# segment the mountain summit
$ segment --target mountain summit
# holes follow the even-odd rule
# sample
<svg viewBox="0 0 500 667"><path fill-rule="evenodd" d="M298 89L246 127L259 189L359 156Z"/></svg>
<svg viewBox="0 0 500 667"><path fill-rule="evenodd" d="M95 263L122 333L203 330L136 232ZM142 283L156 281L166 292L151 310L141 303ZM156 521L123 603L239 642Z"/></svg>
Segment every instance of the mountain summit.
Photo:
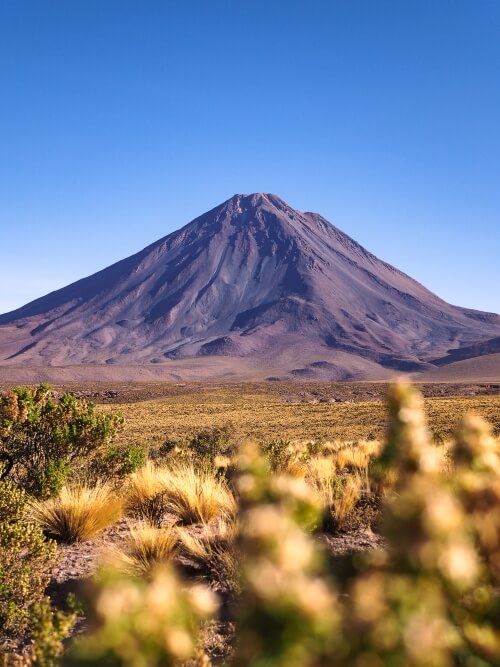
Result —
<svg viewBox="0 0 500 667"><path fill-rule="evenodd" d="M305 377L321 374L332 379L355 377L384 377L384 369L419 370L442 364L452 351L482 344L500 335L500 316L449 305L405 274L374 256L320 215L296 211L276 195L261 193L235 196L143 250L91 276L45 296L0 317L0 361L1 365L62 366L79 364L168 365L175 360L199 359L200 368L209 357L242 359L262 368Z"/></svg>

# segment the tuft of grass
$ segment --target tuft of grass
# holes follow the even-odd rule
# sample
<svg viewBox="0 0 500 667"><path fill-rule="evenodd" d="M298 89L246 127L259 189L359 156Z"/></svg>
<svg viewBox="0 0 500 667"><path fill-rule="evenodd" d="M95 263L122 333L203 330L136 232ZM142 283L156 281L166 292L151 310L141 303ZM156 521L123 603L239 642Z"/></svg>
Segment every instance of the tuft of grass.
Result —
<svg viewBox="0 0 500 667"><path fill-rule="evenodd" d="M166 470L154 465L149 461L145 466L135 473L130 476L130 486L126 501L126 508L128 513L138 519L149 523L159 528L163 524L167 510L165 490L168 486L168 474Z"/></svg>
<svg viewBox="0 0 500 667"><path fill-rule="evenodd" d="M185 525L197 523L208 523L216 519L230 519L236 514L236 501L225 480L217 477L213 471L207 470L197 470L193 465L185 464L169 471L168 480L168 485L165 489L166 500L169 512L175 517L176 522Z"/></svg>
<svg viewBox="0 0 500 667"><path fill-rule="evenodd" d="M355 508L356 505L361 496L361 491L363 483L361 478L357 475L351 475L345 479L341 492L334 495L329 509L339 529L343 527Z"/></svg>
<svg viewBox="0 0 500 667"><path fill-rule="evenodd" d="M371 460L380 451L380 444L375 441L363 441L351 445L347 445L337 451L334 456L334 460L338 469L341 470L345 468L366 472Z"/></svg>
<svg viewBox="0 0 500 667"><path fill-rule="evenodd" d="M118 520L122 514L123 501L115 495L109 486L103 483L98 483L91 487L83 485L63 487L58 497L42 501L31 501L29 511L32 519L39 523L45 533L57 541L65 543L82 542L90 539L103 529Z"/></svg>
<svg viewBox="0 0 500 667"><path fill-rule="evenodd" d="M235 550L235 543L238 531L237 525L233 522L219 521L210 526L204 525L201 530L196 532L184 527L179 529L179 553L183 561L189 565L201 579L208 580L211 586L217 590L224 592L237 590L238 586L237 579L237 569L238 565Z"/></svg>
<svg viewBox="0 0 500 667"><path fill-rule="evenodd" d="M236 502L226 482L209 469L200 469L189 463L182 463L171 469L147 466L131 477L131 488L126 506L133 516L145 520L158 527L163 524L167 515L173 522L185 525L196 523L208 523L217 518L231 518L236 513Z"/></svg>
<svg viewBox="0 0 500 667"><path fill-rule="evenodd" d="M344 528L362 494L362 489L365 483L362 476L356 472L346 475L340 475L336 473L336 465L333 459L318 457L309 461L308 468L308 474L306 480L324 509L326 518L326 526L331 526L336 530Z"/></svg>
<svg viewBox="0 0 500 667"><path fill-rule="evenodd" d="M124 549L112 551L109 559L121 569L136 575L149 575L157 567L173 560L176 556L179 537L177 531L174 527L157 528L147 524L140 524L136 526L129 526L129 533Z"/></svg>

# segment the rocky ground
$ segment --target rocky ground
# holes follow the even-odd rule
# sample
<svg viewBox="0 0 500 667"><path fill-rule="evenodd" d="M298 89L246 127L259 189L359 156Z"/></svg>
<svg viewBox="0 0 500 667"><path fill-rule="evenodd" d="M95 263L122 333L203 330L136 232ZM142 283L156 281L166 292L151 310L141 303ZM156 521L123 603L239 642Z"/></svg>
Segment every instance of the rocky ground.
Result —
<svg viewBox="0 0 500 667"><path fill-rule="evenodd" d="M83 398L99 404L117 404L130 403L189 394L194 395L231 387L237 392L242 390L277 396L286 404L353 402L378 401L385 400L388 386L386 382L347 382L343 383L317 382L269 382L265 383L189 382L174 383L170 382L104 383L70 383L62 385L53 385L56 392L70 391L79 398ZM500 383L417 383L425 398L488 396L500 394ZM0 391L7 389L10 385L0 382Z"/></svg>

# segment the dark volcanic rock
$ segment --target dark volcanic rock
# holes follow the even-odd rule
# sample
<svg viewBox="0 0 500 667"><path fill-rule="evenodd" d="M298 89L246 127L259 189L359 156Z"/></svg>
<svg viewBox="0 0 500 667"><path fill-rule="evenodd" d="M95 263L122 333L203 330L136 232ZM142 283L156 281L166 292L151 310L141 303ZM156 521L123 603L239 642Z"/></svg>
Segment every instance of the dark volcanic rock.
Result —
<svg viewBox="0 0 500 667"><path fill-rule="evenodd" d="M217 356L271 359L289 349L311 352L313 364L292 359L285 371L301 376L334 370L338 377L349 376L351 359L356 360L358 377L367 363L367 374L380 367L411 371L428 368L434 359L457 359L457 349L490 350L481 344L500 335L500 316L448 305L411 278L377 258L318 214L297 212L275 195L258 194L234 197L142 251L91 276L30 303L20 309L0 316L0 358L5 365L36 365L169 363L169 359ZM336 371L332 353L342 356L343 367Z"/></svg>

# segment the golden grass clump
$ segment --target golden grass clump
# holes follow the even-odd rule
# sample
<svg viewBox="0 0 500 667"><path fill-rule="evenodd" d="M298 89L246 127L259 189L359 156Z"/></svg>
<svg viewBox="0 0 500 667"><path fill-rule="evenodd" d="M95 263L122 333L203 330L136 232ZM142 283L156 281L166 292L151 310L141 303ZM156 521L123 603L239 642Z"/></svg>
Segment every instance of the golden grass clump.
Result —
<svg viewBox="0 0 500 667"><path fill-rule="evenodd" d="M359 499L360 500L363 483L361 478L357 474L347 477L340 493L334 495L330 506L330 510L335 521L338 526L342 527L344 523L354 510Z"/></svg>
<svg viewBox="0 0 500 667"><path fill-rule="evenodd" d="M167 511L166 502L166 498L164 492L168 484L168 474L166 470L154 465L149 461L143 468L131 475L130 480L130 486L126 501L126 508L127 512L139 520L146 521L152 525L158 527L162 525Z"/></svg>
<svg viewBox="0 0 500 667"><path fill-rule="evenodd" d="M179 552L184 562L202 579L206 579L215 590L224 591L234 590L238 588L237 577L237 571L238 565L235 548L235 544L238 533L238 526L233 522L221 521L214 522L211 526L203 525L201 531L194 532L187 527L179 528Z"/></svg>
<svg viewBox="0 0 500 667"><path fill-rule="evenodd" d="M230 519L236 513L236 503L233 495L224 480L219 478L210 470L198 469L190 463L178 465L174 468L160 468L149 465L132 476L130 493L127 502L128 511L134 516L147 521L158 527L168 518L173 522L185 525L196 523L208 523L217 518Z"/></svg>
<svg viewBox="0 0 500 667"><path fill-rule="evenodd" d="M177 531L174 527L157 528L147 524L140 524L136 526L129 526L129 532L126 543L123 549L115 550L109 554L108 560L126 572L137 575L148 575L157 567L173 560L176 556L179 537Z"/></svg>
<svg viewBox="0 0 500 667"><path fill-rule="evenodd" d="M381 448L380 442L372 441L363 441L340 448L333 456L333 459L338 469L350 468L362 471L366 471L371 461L379 452Z"/></svg>
<svg viewBox="0 0 500 667"><path fill-rule="evenodd" d="M122 499L117 496L107 484L97 483L92 487L83 485L67 486L63 487L58 497L40 501L31 501L29 510L32 519L39 523L45 533L57 541L65 543L81 542L91 539L99 532L119 519L122 513L123 503Z"/></svg>
<svg viewBox="0 0 500 667"><path fill-rule="evenodd" d="M168 486L165 491L169 511L175 516L177 522L182 524L207 523L217 518L231 519L236 511L236 503L233 495L224 480L217 478L212 471L204 470L197 470L193 465L185 464L169 471Z"/></svg>
<svg viewBox="0 0 500 667"><path fill-rule="evenodd" d="M325 511L326 527L333 523L337 529L342 529L354 510L361 496L364 484L363 478L357 473L342 476L336 475L336 467L332 460L325 458L314 458L309 463L309 471L306 479L314 494Z"/></svg>

